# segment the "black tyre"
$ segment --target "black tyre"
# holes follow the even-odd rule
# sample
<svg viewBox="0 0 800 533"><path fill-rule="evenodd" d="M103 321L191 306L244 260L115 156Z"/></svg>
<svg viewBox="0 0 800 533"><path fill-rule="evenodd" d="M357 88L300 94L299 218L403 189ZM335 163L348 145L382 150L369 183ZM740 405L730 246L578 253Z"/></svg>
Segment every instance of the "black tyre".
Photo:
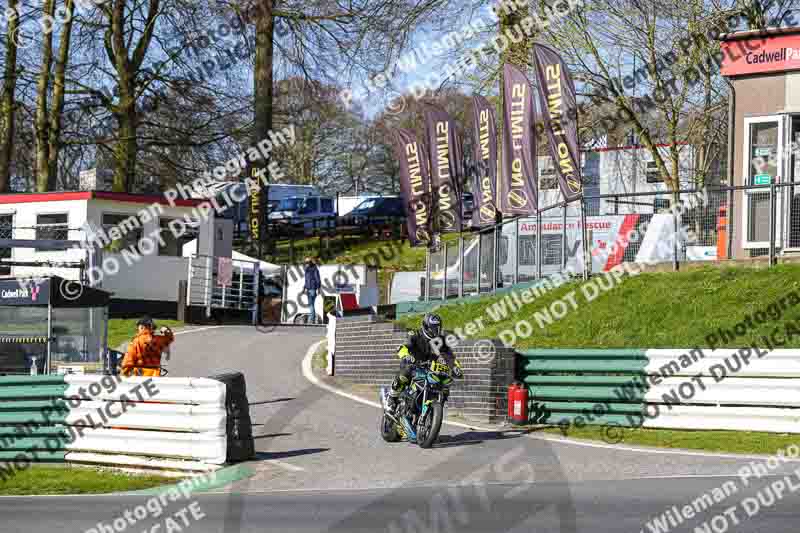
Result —
<svg viewBox="0 0 800 533"><path fill-rule="evenodd" d="M420 447L424 449L431 448L438 438L443 418L443 408L441 403L437 402L432 402L425 414L424 418L419 422L417 434L417 440Z"/></svg>
<svg viewBox="0 0 800 533"><path fill-rule="evenodd" d="M400 436L398 432L394 422L390 418L383 414L381 418L381 435L384 441L389 442L397 442L400 440Z"/></svg>

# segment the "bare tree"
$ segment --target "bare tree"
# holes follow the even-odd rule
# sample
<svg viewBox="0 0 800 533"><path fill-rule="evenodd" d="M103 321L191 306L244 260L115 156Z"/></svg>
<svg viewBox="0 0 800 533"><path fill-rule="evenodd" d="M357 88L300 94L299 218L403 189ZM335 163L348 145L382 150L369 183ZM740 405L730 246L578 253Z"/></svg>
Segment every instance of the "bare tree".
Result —
<svg viewBox="0 0 800 533"><path fill-rule="evenodd" d="M17 42L19 31L19 16L11 16L8 21L5 42L5 65L3 79L2 94L0 94L0 194L9 190L12 155L14 147L16 102L15 96L17 75ZM9 12L13 13L18 11L18 0L9 0Z"/></svg>

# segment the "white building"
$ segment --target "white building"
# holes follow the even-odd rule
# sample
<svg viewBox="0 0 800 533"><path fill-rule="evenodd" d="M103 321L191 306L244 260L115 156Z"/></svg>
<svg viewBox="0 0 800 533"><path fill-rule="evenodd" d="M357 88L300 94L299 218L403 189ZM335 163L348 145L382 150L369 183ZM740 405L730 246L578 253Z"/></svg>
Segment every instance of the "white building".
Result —
<svg viewBox="0 0 800 533"><path fill-rule="evenodd" d="M142 302L156 305L174 306L177 300L178 282L188 277L188 260L183 257L183 245L197 237L204 225L214 227L214 211L210 211L206 221L201 225L196 209L202 200L176 200L174 207L162 196L90 191L0 195L0 239L87 242L89 226L102 229L113 237L114 227L120 236L111 247L107 246L99 257L109 266L114 258L120 269L104 268L102 279L96 280L103 289L113 292L114 307L118 308L127 305L141 307ZM85 272L92 264L91 254L83 248L49 251L28 247L0 248L0 257L12 261L11 265L0 264L0 276L25 277L52 274L69 279L79 279L82 269L59 266L64 263L85 263ZM133 254L124 255L108 251L113 248L119 251L135 247L137 259L132 261ZM185 228L185 234L176 236L169 228L170 222L177 228ZM213 243L203 245L202 238L198 248L213 251ZM33 266L48 262L56 263L50 266ZM193 224L184 226L186 220ZM98 244L105 245L100 238Z"/></svg>
<svg viewBox="0 0 800 533"><path fill-rule="evenodd" d="M669 190L658 170L649 149L638 146L622 146L618 147L595 148L581 152L581 165L586 197L605 195L621 195L617 198L588 199L588 214L593 215L609 214L652 213L659 208L669 206ZM538 156L539 187L539 205L540 209L560 203L562 198L551 156ZM694 168L694 148L689 145L680 145L679 150L679 180L682 188L693 188ZM568 210L568 216L580 216L579 203L575 201ZM561 216L561 209L543 212L543 217ZM666 161L668 156L669 146L663 145L657 148ZM651 193L665 194L640 197L624 197L633 193Z"/></svg>

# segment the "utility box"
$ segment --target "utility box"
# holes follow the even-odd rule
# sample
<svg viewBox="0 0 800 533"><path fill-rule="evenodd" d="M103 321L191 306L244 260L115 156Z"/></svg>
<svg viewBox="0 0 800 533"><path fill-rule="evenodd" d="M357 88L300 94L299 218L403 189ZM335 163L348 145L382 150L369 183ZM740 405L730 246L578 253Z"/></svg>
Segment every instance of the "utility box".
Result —
<svg viewBox="0 0 800 533"><path fill-rule="evenodd" d="M113 171L109 169L101 169L95 168L79 172L79 186L81 191L105 191L109 192L113 190Z"/></svg>

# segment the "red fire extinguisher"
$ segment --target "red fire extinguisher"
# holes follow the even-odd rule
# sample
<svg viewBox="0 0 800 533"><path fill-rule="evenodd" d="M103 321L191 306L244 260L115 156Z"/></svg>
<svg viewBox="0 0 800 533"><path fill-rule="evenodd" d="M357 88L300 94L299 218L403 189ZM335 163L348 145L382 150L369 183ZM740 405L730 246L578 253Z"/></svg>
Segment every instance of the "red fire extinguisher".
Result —
<svg viewBox="0 0 800 533"><path fill-rule="evenodd" d="M528 391L524 384L516 382L509 386L508 393L508 416L512 423L518 425L528 424Z"/></svg>
<svg viewBox="0 0 800 533"><path fill-rule="evenodd" d="M507 401L507 417L509 421L513 418L514 406L513 400L514 396L516 390L519 386L516 381L508 386Z"/></svg>

